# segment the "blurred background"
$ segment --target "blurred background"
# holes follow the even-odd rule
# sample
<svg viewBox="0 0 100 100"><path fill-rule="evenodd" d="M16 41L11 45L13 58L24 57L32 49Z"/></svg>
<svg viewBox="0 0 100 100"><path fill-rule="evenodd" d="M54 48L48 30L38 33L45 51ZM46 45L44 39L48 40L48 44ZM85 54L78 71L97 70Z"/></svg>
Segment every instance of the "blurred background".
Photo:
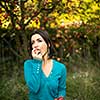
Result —
<svg viewBox="0 0 100 100"><path fill-rule="evenodd" d="M0 100L28 100L28 90L25 84L23 72L23 66L24 60L30 58L29 55L29 36L32 31L37 28L44 29L48 31L51 38L53 42L55 48L56 54L54 58L61 62L62 62L66 65L67 71L67 93L66 100L100 100L100 1L98 0L0 0Z"/></svg>

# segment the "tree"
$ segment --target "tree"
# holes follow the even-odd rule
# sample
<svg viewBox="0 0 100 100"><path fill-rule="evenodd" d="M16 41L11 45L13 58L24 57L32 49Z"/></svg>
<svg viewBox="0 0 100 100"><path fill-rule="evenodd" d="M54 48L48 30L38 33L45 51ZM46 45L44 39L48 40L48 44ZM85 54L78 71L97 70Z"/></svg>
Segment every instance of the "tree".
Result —
<svg viewBox="0 0 100 100"><path fill-rule="evenodd" d="M56 6L50 1L50 2L46 0L33 0L35 1L27 0L1 0L0 3L0 7L1 5L0 10L2 16L3 14L3 19L0 20L1 25L6 24L4 27L8 26L6 27L9 29L10 29L9 35L15 34L16 47L18 48L19 54L20 56L24 58L28 57L28 51L27 53L28 47L28 42L26 32L27 27L31 22L31 24L34 23L30 21L34 20L35 21L37 26L38 26L39 21L39 17L37 16L43 16L42 12L43 13L46 13L43 15L47 15L46 16L53 11L53 8L54 10ZM48 20L46 19L48 18L44 17L44 23ZM59 2L59 0L55 1L54 3L58 4ZM4 21L7 23L2 23ZM7 26L7 24L8 20L9 22ZM43 22L41 19L40 22ZM45 25L46 24L42 25L45 26Z"/></svg>
<svg viewBox="0 0 100 100"><path fill-rule="evenodd" d="M32 30L35 28L43 28L41 29L48 28L56 28L54 29L63 28L61 29L66 28L74 23L78 25L82 24L83 23L90 23L88 22L98 23L99 17L99 10L100 12L99 4L100 6L99 0L93 1L95 0L1 0L0 3L0 15L1 17L0 22L1 28L7 28L8 30L7 34L5 35L1 34L1 38L2 36L4 40L6 35L10 36L8 37L13 37L15 41L17 50L14 50L12 47L12 50L16 52L16 56L23 58L23 59L28 57L28 45L29 43L28 38L27 38L30 31L28 30Z"/></svg>

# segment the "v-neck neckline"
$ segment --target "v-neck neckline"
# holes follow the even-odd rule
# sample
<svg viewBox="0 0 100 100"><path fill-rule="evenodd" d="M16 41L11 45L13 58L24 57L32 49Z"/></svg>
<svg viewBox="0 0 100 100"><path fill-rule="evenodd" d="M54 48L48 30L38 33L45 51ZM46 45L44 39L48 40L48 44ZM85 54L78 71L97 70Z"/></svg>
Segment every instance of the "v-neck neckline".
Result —
<svg viewBox="0 0 100 100"><path fill-rule="evenodd" d="M41 68L42 72L42 73L45 78L49 78L51 75L53 71L54 67L54 60L52 58L52 67L50 73L47 75L44 73L42 69Z"/></svg>

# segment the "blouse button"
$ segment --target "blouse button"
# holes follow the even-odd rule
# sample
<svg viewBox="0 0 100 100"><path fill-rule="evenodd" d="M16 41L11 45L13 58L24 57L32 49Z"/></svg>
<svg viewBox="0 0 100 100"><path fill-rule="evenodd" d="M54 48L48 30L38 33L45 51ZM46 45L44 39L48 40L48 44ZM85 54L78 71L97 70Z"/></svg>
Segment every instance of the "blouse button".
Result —
<svg viewBox="0 0 100 100"><path fill-rule="evenodd" d="M39 72L40 71L37 71L37 75Z"/></svg>
<svg viewBox="0 0 100 100"><path fill-rule="evenodd" d="M36 71L37 75L39 73L40 65L38 62L37 69L37 73Z"/></svg>
<svg viewBox="0 0 100 100"><path fill-rule="evenodd" d="M39 69L39 66L38 67Z"/></svg>
<svg viewBox="0 0 100 100"><path fill-rule="evenodd" d="M37 73L39 73L39 68L37 68Z"/></svg>

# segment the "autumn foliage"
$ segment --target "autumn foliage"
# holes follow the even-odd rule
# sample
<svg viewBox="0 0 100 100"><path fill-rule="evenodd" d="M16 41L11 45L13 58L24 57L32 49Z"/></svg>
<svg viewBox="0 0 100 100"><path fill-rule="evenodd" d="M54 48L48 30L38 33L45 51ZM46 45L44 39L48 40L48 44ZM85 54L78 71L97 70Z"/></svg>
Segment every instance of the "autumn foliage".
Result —
<svg viewBox="0 0 100 100"><path fill-rule="evenodd" d="M23 61L28 58L30 57L29 54L29 37L31 32L36 28L45 29L48 31L51 38L53 42L55 49L56 52L54 58L62 62L67 66L68 72L72 73L68 77L68 97L70 97L66 100L99 100L100 98L98 93L96 90L100 82L100 78L98 78L99 74L100 60L100 4L99 0L0 0L0 44L1 42L0 49L0 65L3 66L0 70L0 74L2 77L2 83L0 83L0 87L3 87L0 91L0 99L7 100L13 100L10 98L13 98L15 100L17 96L18 98L16 99L21 100L26 99L27 90L24 84L23 75ZM76 88L80 86L83 87L81 91L81 88ZM12 84L13 84L14 88L13 90L12 89ZM91 75L95 73L95 77ZM19 79L20 74L21 75L21 79ZM71 87L72 85L74 88L73 90ZM5 97L4 93L8 95ZM11 97L9 95L10 92L12 97ZM100 91L99 87L97 91ZM8 81L6 83L6 80L10 80ZM87 84L91 84L89 85L87 87ZM16 78L14 77L12 76L16 76ZM5 92L1 92L2 90ZM12 83L10 86L11 81ZM13 91L9 92L10 90ZM19 81L22 80L21 82ZM75 82L72 81L74 80ZM84 82L89 82L87 83ZM76 84L78 83L79 85ZM94 83L92 84L89 83ZM93 84L98 84L96 85ZM91 87L93 86L94 88ZM91 91L89 92L86 91Z"/></svg>

